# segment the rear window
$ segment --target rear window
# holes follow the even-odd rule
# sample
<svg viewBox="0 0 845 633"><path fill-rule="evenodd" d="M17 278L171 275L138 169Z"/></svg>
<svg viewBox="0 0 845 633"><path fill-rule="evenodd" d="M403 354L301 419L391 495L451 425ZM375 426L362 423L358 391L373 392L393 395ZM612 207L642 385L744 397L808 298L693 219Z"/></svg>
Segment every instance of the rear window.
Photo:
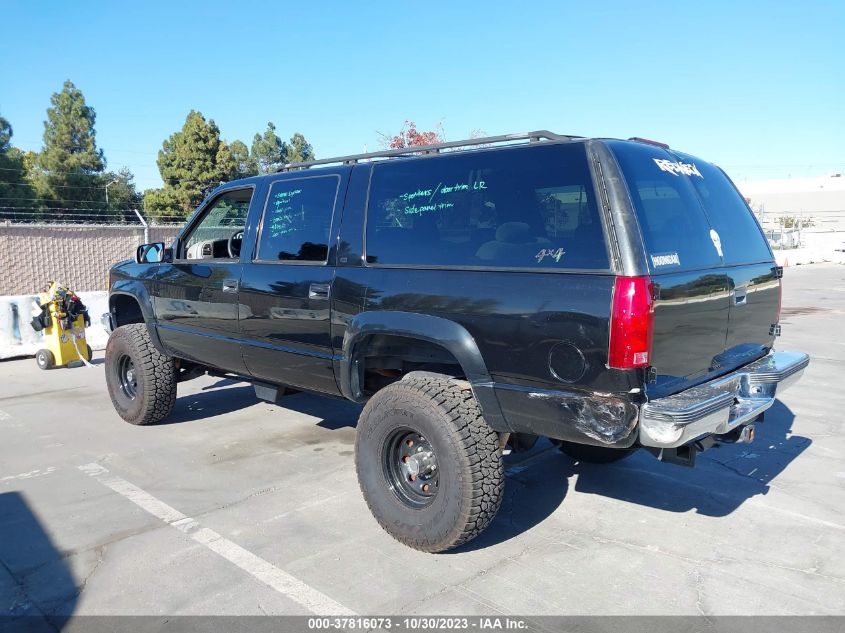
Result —
<svg viewBox="0 0 845 633"><path fill-rule="evenodd" d="M700 165L677 161L672 155L658 147L644 144L609 141L610 145L622 169L640 226L651 270L656 273L699 268L717 267L721 265L721 259L710 235L710 226L691 180L701 179Z"/></svg>
<svg viewBox="0 0 845 633"><path fill-rule="evenodd" d="M718 233L725 263L730 265L771 261L772 256L765 238L750 210L736 188L718 167L687 155L675 152L681 161L695 164L702 177L691 177L690 179L698 194L712 226Z"/></svg>
<svg viewBox="0 0 845 633"><path fill-rule="evenodd" d="M419 160L396 160L377 164L373 170L367 214L366 248L368 263L395 265L483 266L516 268L607 269L609 264L584 146L573 144L455 154Z"/></svg>

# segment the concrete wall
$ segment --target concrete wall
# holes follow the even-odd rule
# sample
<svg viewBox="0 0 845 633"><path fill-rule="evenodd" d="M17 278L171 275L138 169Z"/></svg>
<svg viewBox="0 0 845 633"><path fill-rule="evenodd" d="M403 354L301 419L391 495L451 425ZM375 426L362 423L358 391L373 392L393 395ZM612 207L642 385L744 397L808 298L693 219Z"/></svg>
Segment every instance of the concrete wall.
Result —
<svg viewBox="0 0 845 633"><path fill-rule="evenodd" d="M108 270L114 263L134 256L135 249L144 241L144 232L141 226L113 226L0 224L0 296L9 295L37 294L48 280L58 281L78 292L106 290ZM181 227L149 227L149 241L162 241L170 245Z"/></svg>

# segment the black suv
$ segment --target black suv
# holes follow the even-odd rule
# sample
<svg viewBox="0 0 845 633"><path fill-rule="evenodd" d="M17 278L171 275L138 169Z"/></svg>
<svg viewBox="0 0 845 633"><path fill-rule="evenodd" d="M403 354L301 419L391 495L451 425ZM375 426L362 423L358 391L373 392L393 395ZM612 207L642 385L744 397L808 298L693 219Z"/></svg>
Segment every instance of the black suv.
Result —
<svg viewBox="0 0 845 633"><path fill-rule="evenodd" d="M410 547L432 552L444 551L473 539L491 522L501 502L504 482L502 451L529 446L537 436L547 436L573 459L611 463L643 447L665 461L693 466L696 454L716 442L747 442L778 391L799 378L809 361L807 354L772 351L779 320L782 273L752 212L727 176L714 165L646 139L616 140L560 136L545 131L328 159L286 166L280 172L223 184L197 209L171 248L162 243L141 245L134 261L121 262L111 270L106 378L115 409L130 424L154 424L170 414L179 381L207 372L233 374L253 382L258 397L275 402L290 388L366 402L358 423L355 460L361 489L374 516L387 532Z"/></svg>

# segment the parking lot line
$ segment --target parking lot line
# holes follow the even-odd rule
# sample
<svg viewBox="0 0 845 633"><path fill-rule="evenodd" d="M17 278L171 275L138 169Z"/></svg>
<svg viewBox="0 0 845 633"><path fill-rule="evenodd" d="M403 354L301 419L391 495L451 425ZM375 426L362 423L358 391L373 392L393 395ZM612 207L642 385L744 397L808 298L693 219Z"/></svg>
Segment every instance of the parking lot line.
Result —
<svg viewBox="0 0 845 633"><path fill-rule="evenodd" d="M4 482L9 481L14 481L28 479L49 475L57 470L55 466L51 466L44 469L36 469L23 473L7 476L0 478L0 481Z"/></svg>
<svg viewBox="0 0 845 633"><path fill-rule="evenodd" d="M102 484L134 503L155 517L187 534L194 540L290 599L314 613L324 615L356 615L356 613L288 573L210 529L202 526L194 519L189 517L126 480L112 474L100 464L92 463L80 466L80 470L93 477Z"/></svg>

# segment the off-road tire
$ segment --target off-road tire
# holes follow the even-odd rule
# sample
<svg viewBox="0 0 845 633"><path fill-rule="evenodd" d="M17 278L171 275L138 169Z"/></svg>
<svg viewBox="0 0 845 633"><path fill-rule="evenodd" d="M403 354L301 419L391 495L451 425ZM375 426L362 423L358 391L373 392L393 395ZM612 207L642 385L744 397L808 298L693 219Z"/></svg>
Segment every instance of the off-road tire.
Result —
<svg viewBox="0 0 845 633"><path fill-rule="evenodd" d="M555 441L561 451L574 460L579 462L597 464L606 464L619 461L628 457L636 451L636 449L620 449L581 444L564 441Z"/></svg>
<svg viewBox="0 0 845 633"><path fill-rule="evenodd" d="M43 370L48 370L55 367L55 358L52 352L46 349L39 349L36 354L36 362L39 368Z"/></svg>
<svg viewBox="0 0 845 633"><path fill-rule="evenodd" d="M177 388L176 368L173 360L156 349L151 340L146 325L142 323L124 325L114 330L108 340L105 356L105 371L108 390L115 409L124 420L135 425L148 425L157 423L165 419L170 413L175 403ZM129 397L123 387L120 375L120 364L127 356L134 366L136 385L134 397Z"/></svg>
<svg viewBox="0 0 845 633"><path fill-rule="evenodd" d="M504 470L498 435L488 426L468 385L438 374L416 372L379 390L368 402L359 418L355 451L356 466L360 488L373 515L385 531L404 544L424 552L442 552L459 546L475 538L491 523L501 504L504 486ZM391 486L385 464L388 460L385 452L391 437L407 428L423 437L435 453L438 467L438 487L433 499L425 507L410 507Z"/></svg>

